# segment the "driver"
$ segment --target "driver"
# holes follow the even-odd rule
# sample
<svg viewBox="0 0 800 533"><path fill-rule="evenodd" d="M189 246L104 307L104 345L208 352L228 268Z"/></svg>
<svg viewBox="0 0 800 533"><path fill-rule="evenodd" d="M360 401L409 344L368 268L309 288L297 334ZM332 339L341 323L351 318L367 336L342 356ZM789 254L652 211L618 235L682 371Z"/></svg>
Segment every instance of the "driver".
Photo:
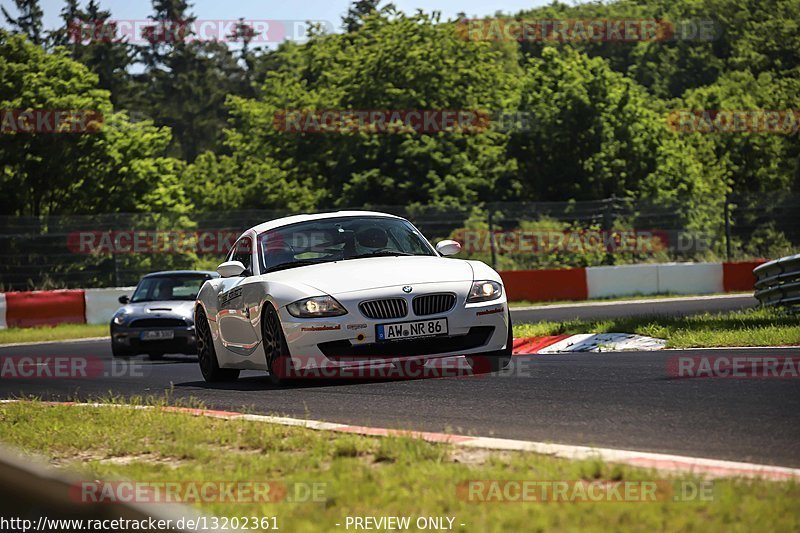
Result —
<svg viewBox="0 0 800 533"><path fill-rule="evenodd" d="M171 300L173 297L173 293L174 283L170 280L162 280L159 284L157 289L156 300Z"/></svg>
<svg viewBox="0 0 800 533"><path fill-rule="evenodd" d="M264 246L264 255L266 267L268 269L275 266L294 261L295 257L294 251L291 246L280 233L275 233L268 238Z"/></svg>
<svg viewBox="0 0 800 533"><path fill-rule="evenodd" d="M388 244L388 233L382 228L374 226L360 230L355 234L356 254L368 253L380 250L386 249Z"/></svg>

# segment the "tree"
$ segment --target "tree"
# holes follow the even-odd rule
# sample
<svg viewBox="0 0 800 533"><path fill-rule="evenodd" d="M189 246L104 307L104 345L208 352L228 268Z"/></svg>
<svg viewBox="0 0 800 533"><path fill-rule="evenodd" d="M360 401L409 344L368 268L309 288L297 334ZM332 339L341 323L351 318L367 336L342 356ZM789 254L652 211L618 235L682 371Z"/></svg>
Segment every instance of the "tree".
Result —
<svg viewBox="0 0 800 533"><path fill-rule="evenodd" d="M187 161L192 161L205 150L219 151L222 134L227 118L227 111L224 104L228 94L239 94L249 89L244 70L225 43L220 41L201 41L193 35L191 23L196 19L188 10L190 5L182 0L153 0L154 13L150 18L155 22L147 34L149 43L138 48L146 68L145 72L135 78L142 90L132 105L142 110L159 125L169 126L173 133L173 141L170 150L171 154Z"/></svg>
<svg viewBox="0 0 800 533"><path fill-rule="evenodd" d="M342 19L342 26L347 33L355 32L361 27L364 17L376 11L381 0L355 0L348 9L347 14Z"/></svg>
<svg viewBox="0 0 800 533"><path fill-rule="evenodd" d="M240 18L228 38L234 42L241 42L238 60L244 69L242 76L242 84L235 93L242 96L251 97L255 95L253 88L253 72L255 68L257 53L259 49L254 50L250 48L250 44L255 36L255 31L252 26L244 22L244 18Z"/></svg>
<svg viewBox="0 0 800 533"><path fill-rule="evenodd" d="M74 50L79 43L80 36L79 33L80 29L77 24L86 19L85 13L80 9L79 0L66 0L65 4L60 13L62 19L64 23L63 27L57 29L49 32L48 36L49 44L56 46L69 46Z"/></svg>
<svg viewBox="0 0 800 533"><path fill-rule="evenodd" d="M24 34L35 44L40 45L44 44L42 19L43 13L38 0L14 0L14 4L19 14L15 19L4 7L0 6L2 12L7 23L18 33Z"/></svg>
<svg viewBox="0 0 800 533"><path fill-rule="evenodd" d="M291 45L280 48L257 100L230 99L234 127L229 131L226 146L239 161L273 159L293 183L309 183L317 189L320 206L415 204L461 205L483 201L495 195L499 178L513 171L515 162L504 157L506 133L489 128L483 132L443 131L373 133L367 124L353 132L291 133L276 127L275 117L288 110L463 110L490 115L505 109L513 109L518 95L518 65L510 48L460 41L452 25L423 14L407 16L389 9L368 18L356 34L317 36L302 47Z"/></svg>
<svg viewBox="0 0 800 533"><path fill-rule="evenodd" d="M61 13L63 23L62 27L50 33L49 38L51 44L64 46L69 49L71 58L84 64L99 77L99 87L110 91L112 103L116 106L125 106L130 102L131 80L127 70L134 62L135 52L132 47L117 36L117 23L111 20L111 12L101 9L97 0L89 0L85 11L79 8L77 0L68 0Z"/></svg>
<svg viewBox="0 0 800 533"><path fill-rule="evenodd" d="M76 113L89 112L85 127L69 132L6 131L0 150L0 159L4 164L0 186L0 207L5 214L37 215L149 210L157 206L147 194L180 173L180 163L165 159L165 151L170 139L170 131L153 127L152 123L143 122L131 124L125 114L114 113L108 91L98 88L98 78L84 66L72 60L62 48L50 53L29 42L22 36L13 36L0 29L0 109L39 112L51 110L70 110ZM159 171L150 171L155 164Z"/></svg>
<svg viewBox="0 0 800 533"><path fill-rule="evenodd" d="M727 186L721 170L713 167L712 149L705 138L687 140L667 128L666 107L633 81L614 71L601 58L591 58L570 48L544 48L541 59L529 60L520 110L534 118L529 129L514 135L509 145L509 155L518 161L519 169L516 186L523 199L548 201L579 200L594 200L612 197L644 199L655 205L670 206L683 215L685 222L721 220L722 203Z"/></svg>

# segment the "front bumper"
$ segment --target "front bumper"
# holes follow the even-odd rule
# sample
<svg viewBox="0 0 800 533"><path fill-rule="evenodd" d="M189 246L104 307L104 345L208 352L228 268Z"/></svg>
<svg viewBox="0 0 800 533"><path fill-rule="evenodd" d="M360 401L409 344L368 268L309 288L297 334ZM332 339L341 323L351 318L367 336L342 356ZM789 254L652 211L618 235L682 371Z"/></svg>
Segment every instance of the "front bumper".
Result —
<svg viewBox="0 0 800 533"><path fill-rule="evenodd" d="M467 305L463 283L457 284L438 284L434 287L421 288L412 295L403 295L399 288L395 291L386 289L333 296L348 310L348 314L338 317L311 319L295 318L284 307L279 310L280 317L290 353L294 357L324 358L335 363L346 364L365 361L376 362L401 358L427 359L496 352L505 348L508 336L508 313L505 295L493 301ZM377 341L376 325L434 319L447 318L448 332L447 336L435 336L387 341ZM407 300L408 313L404 318L390 319L372 319L362 314L358 304L366 299L402 297ZM420 295L452 291L456 296L456 303L450 311L432 315L418 316L413 313L412 298Z"/></svg>
<svg viewBox="0 0 800 533"><path fill-rule="evenodd" d="M194 325L190 326L176 327L129 328L112 323L111 328L112 343L133 354L156 352L165 353L197 354L195 331ZM154 330L162 331L167 330L173 331L173 338L165 340L142 340L142 332Z"/></svg>

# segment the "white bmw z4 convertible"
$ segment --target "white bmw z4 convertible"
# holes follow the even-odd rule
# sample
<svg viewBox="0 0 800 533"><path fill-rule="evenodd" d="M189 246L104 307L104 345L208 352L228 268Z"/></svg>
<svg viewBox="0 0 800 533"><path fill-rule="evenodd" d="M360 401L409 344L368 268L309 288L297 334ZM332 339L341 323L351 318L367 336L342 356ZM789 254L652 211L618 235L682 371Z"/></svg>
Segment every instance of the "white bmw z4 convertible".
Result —
<svg viewBox="0 0 800 533"><path fill-rule="evenodd" d="M449 240L439 242L435 248L409 221L393 215L366 211L345 211L330 213L292 216L267 222L245 231L235 243L226 259L217 269L221 277L206 281L198 294L195 311L199 365L206 381L236 380L241 369L266 370L277 384L288 377L286 369L303 367L304 361L322 361L335 367L384 365L399 361L422 365L429 359L464 355L471 366L499 370L509 365L512 346L511 322L502 280L497 272L482 262L445 257L460 252L460 244Z"/></svg>

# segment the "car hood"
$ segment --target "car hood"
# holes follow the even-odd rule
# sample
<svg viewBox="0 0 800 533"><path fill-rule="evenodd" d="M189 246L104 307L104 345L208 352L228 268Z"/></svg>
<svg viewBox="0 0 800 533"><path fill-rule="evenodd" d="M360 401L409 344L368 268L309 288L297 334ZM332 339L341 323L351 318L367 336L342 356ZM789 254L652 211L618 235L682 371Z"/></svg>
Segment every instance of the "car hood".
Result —
<svg viewBox="0 0 800 533"><path fill-rule="evenodd" d="M302 283L324 293L333 295L369 289L402 285L415 285L427 283L473 281L473 269L467 261L435 256L399 256L355 259L294 268L266 274L265 279L287 283Z"/></svg>
<svg viewBox="0 0 800 533"><path fill-rule="evenodd" d="M169 301L152 301L128 304L124 307L126 314L138 317L155 317L157 314L163 317L170 316L177 316L185 318L192 318L194 307L194 300L190 301L180 300L171 300Z"/></svg>

